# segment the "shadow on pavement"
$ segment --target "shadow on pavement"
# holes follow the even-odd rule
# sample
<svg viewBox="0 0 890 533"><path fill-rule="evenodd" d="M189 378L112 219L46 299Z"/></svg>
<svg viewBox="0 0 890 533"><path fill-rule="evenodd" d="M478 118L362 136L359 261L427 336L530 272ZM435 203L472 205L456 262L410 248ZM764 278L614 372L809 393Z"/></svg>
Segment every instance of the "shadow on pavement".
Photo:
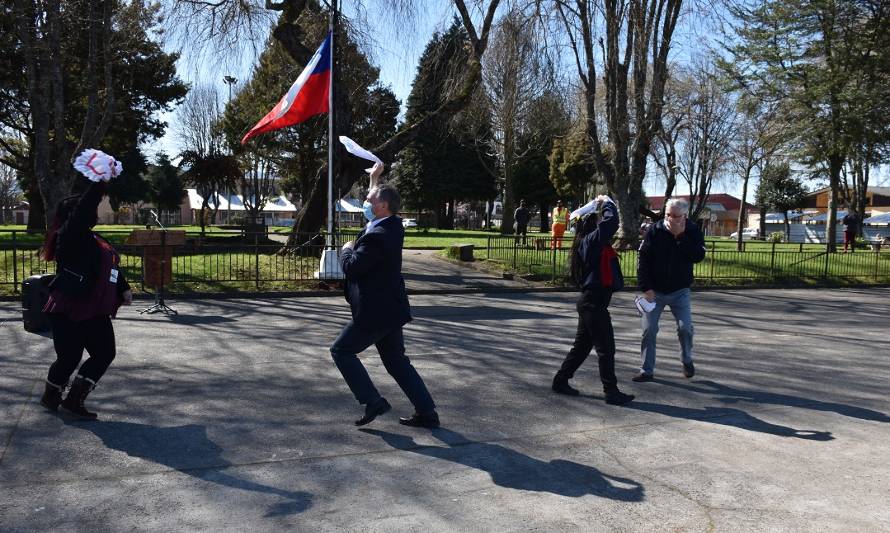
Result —
<svg viewBox="0 0 890 533"><path fill-rule="evenodd" d="M698 393L718 395L715 399L726 404L732 404L740 402L748 402L758 404L766 404L797 407L826 412L834 412L841 415L862 420L890 423L890 416L884 413L865 408L833 402L827 402L765 391L748 391L705 380L687 384L658 380L662 384Z"/></svg>
<svg viewBox="0 0 890 533"><path fill-rule="evenodd" d="M830 432L811 430L800 430L785 426L769 423L753 416L742 410L725 407L706 407L701 409L635 401L624 406L625 408L654 413L677 418L701 421L784 437L793 437L807 440L828 441L835 439Z"/></svg>
<svg viewBox="0 0 890 533"><path fill-rule="evenodd" d="M418 445L412 437L371 429L361 429L360 431L380 437L393 448L468 466L488 473L496 485L512 489L550 493L568 497L580 497L589 494L618 501L639 502L645 498L644 487L635 481L605 474L593 467L570 461L558 459L547 462L529 456L501 445L470 441L460 434L450 430L441 428L431 431L432 435L449 447Z"/></svg>
<svg viewBox="0 0 890 533"><path fill-rule="evenodd" d="M205 481L236 489L276 495L288 500L271 506L265 516L270 517L298 514L312 506L312 494L300 491L293 492L235 477L223 471L233 465L220 457L223 449L207 438L205 426L192 424L173 427L161 427L143 424L120 422L81 422L66 420L66 424L90 431L100 438L105 446L123 452L132 457L136 457L164 465L183 473Z"/></svg>

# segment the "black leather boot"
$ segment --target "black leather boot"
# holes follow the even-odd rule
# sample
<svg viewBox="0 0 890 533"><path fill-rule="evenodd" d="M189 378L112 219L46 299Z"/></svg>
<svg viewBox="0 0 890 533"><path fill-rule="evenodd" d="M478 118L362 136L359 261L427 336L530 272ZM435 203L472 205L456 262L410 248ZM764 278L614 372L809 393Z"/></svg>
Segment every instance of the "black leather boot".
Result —
<svg viewBox="0 0 890 533"><path fill-rule="evenodd" d="M86 420L93 420L97 419L97 414L87 411L84 405L85 400L95 385L91 380L78 376L75 379L67 396L61 403L62 409L73 415Z"/></svg>
<svg viewBox="0 0 890 533"><path fill-rule="evenodd" d="M64 386L55 385L48 381L45 382L45 390L39 402L47 409L51 411L57 411L59 406L62 401L62 393Z"/></svg>

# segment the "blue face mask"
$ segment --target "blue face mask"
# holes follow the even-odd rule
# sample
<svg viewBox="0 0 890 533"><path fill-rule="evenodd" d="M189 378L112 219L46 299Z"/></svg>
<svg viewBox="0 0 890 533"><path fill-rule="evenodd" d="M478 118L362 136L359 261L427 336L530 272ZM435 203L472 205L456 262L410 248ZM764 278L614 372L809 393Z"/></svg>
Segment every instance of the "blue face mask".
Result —
<svg viewBox="0 0 890 533"><path fill-rule="evenodd" d="M369 222L374 221L376 217L375 216L372 210L372 205L368 200L364 201L362 208L364 216Z"/></svg>

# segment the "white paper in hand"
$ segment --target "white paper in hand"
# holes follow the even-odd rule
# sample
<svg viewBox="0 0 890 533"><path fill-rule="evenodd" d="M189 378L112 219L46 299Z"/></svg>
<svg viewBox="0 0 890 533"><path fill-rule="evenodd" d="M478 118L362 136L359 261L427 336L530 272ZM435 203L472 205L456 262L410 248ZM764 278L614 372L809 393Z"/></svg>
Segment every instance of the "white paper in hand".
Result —
<svg viewBox="0 0 890 533"><path fill-rule="evenodd" d="M73 166L77 170L91 181L108 181L112 178L118 176L122 171L122 164L113 157L99 150L93 149L86 149L75 160Z"/></svg>
<svg viewBox="0 0 890 533"><path fill-rule="evenodd" d="M595 212L599 206L599 202L595 199L589 202L583 206L573 211L570 215L570 219L574 219L582 217L591 212Z"/></svg>
<svg viewBox="0 0 890 533"><path fill-rule="evenodd" d="M376 155L365 149L348 137L344 136L339 136L339 140L344 146L348 152L361 158L377 163L384 164ZM364 170L370 174L374 168L373 167Z"/></svg>
<svg viewBox="0 0 890 533"><path fill-rule="evenodd" d="M637 309L640 314L648 314L655 308L656 304L655 302L649 302L645 297L637 295L635 298L634 302Z"/></svg>

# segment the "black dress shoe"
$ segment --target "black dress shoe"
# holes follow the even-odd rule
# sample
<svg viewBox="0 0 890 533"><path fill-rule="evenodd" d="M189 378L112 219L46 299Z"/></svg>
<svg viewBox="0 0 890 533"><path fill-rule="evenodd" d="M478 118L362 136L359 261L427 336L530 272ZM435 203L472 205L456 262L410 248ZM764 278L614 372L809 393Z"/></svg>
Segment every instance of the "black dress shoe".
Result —
<svg viewBox="0 0 890 533"><path fill-rule="evenodd" d="M399 420L400 424L408 426L428 428L432 429L440 427L440 423L438 415L434 410L433 412L425 414L415 413L409 417L401 417Z"/></svg>
<svg viewBox="0 0 890 533"><path fill-rule="evenodd" d="M654 375L641 372L637 375L630 379L635 382L650 382L654 380Z"/></svg>
<svg viewBox="0 0 890 533"><path fill-rule="evenodd" d="M381 397L379 399L372 403L366 405L364 416L354 422L356 426L363 426L373 421L377 417L391 410L391 406L385 398Z"/></svg>
<svg viewBox="0 0 890 533"><path fill-rule="evenodd" d="M579 390L572 387L568 384L568 380L562 379L554 378L551 389L556 393L571 396L577 396L580 394Z"/></svg>
<svg viewBox="0 0 890 533"><path fill-rule="evenodd" d="M606 396L605 400L607 404L614 405L623 405L628 403L633 400L636 396L623 393L616 389L611 391L606 392Z"/></svg>
<svg viewBox="0 0 890 533"><path fill-rule="evenodd" d="M687 378L692 378L695 374L695 370L693 362L691 362L687 364L685 362L683 365L683 375Z"/></svg>

